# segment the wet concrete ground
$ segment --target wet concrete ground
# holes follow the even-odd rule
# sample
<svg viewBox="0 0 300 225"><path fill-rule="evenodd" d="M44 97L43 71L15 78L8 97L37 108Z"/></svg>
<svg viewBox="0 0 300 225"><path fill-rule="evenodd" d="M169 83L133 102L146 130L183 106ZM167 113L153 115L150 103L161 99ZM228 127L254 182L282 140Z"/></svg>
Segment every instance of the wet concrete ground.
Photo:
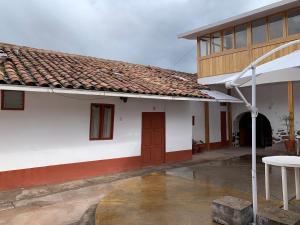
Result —
<svg viewBox="0 0 300 225"><path fill-rule="evenodd" d="M115 225L119 224L130 225L152 224L159 225L194 225L198 224L209 225L214 224L211 219L211 202L216 199L225 195L229 195L242 198L251 201L251 158L247 155L238 158L173 169L168 170L158 173L153 173L143 176L127 180L114 187L114 190L104 197L98 205L96 212L96 225ZM270 176L271 183L272 201L266 202L264 199L264 168L263 164L259 162L257 167L258 177L259 207L281 207L281 177L279 168L273 167ZM290 198L294 198L294 186L293 171L289 171L289 194ZM300 212L298 203L291 202L291 209ZM258 158L258 162L262 159Z"/></svg>
<svg viewBox="0 0 300 225"><path fill-rule="evenodd" d="M249 159L245 155L249 155L251 149L225 149L217 151L207 152L194 156L192 160L176 164L145 168L124 173L75 181L54 185L49 185L31 188L0 192L0 225L61 225L70 224L78 221L86 209L91 205L101 201L98 207L98 223L102 225L107 224L153 224L192 225L194 220L198 220L196 224L212 224L210 218L210 202L217 197L230 194L236 196L250 199L251 188ZM281 179L279 169L273 168L271 178L271 191L274 199L281 199ZM258 166L260 201L264 200L263 179L263 165ZM293 174L289 173L290 198L294 193ZM282 154L283 152L266 150L258 152L265 155ZM281 201L275 201L269 204L281 205ZM243 156L247 158L232 159Z"/></svg>

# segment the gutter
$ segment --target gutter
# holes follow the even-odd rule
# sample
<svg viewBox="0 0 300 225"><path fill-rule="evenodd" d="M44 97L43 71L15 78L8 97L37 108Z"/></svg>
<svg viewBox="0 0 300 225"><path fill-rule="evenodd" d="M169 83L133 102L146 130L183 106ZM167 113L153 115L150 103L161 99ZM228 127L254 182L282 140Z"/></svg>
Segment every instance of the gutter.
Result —
<svg viewBox="0 0 300 225"><path fill-rule="evenodd" d="M225 102L240 103L242 102L238 99L234 100L235 99L210 99L191 97L168 96L158 95L142 94L138 94L118 92L105 91L85 90L80 90L60 88L42 87L34 87L14 85L10 85L0 84L0 90L13 90L17 91L36 92L44 93L63 94L67 94L90 95L96 96L119 97L137 98L142 99L149 99L172 100L190 101L207 102ZM206 90L205 93L209 95L209 91Z"/></svg>

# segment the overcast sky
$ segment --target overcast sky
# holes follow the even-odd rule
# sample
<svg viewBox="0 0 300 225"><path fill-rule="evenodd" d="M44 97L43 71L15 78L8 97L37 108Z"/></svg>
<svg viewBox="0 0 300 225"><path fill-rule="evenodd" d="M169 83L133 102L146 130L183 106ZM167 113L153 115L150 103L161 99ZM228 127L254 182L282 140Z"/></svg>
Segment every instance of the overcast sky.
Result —
<svg viewBox="0 0 300 225"><path fill-rule="evenodd" d="M195 59L196 51L195 42L183 39L177 39L176 35L189 30L195 28L275 2L277 0L7 0L1 0L0 25L0 42L5 42L35 47L94 56L104 58L120 60L129 62L156 66L189 72L196 72Z"/></svg>

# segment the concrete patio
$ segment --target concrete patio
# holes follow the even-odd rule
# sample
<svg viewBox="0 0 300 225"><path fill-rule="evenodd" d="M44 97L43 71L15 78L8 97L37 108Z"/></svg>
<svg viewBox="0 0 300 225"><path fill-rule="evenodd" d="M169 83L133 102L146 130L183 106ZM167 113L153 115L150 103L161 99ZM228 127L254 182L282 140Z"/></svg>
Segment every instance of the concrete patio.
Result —
<svg viewBox="0 0 300 225"><path fill-rule="evenodd" d="M0 225L17 225L59 225L76 223L89 206L100 202L97 208L97 224L121 224L145 224L192 224L211 224L211 201L219 196L230 195L251 200L250 149L240 149L228 149L206 152L194 156L192 160L176 164L145 168L129 172L54 185L43 186L27 189L0 192ZM273 167L271 175L271 202L264 202L264 167L260 162L257 169L258 175L259 207L271 206L281 207L281 182L280 169ZM292 200L294 196L294 180L293 171L289 171L289 196ZM264 155L284 154L277 150L268 149L266 150L258 150L258 160ZM291 200L290 208L294 211L300 211L297 202Z"/></svg>

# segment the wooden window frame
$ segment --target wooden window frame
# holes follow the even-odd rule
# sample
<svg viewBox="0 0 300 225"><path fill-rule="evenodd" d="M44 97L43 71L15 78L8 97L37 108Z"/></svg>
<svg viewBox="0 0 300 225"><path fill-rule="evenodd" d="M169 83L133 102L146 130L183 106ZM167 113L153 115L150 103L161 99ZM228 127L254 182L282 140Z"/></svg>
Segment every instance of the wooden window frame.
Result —
<svg viewBox="0 0 300 225"><path fill-rule="evenodd" d="M202 36L199 37L199 57L201 58L210 57L212 55L211 44L211 36L209 33L208 37ZM208 46L209 50L208 48L208 54L206 56L202 56L201 53L201 38L204 38L202 37L207 38L208 38L208 43L209 41Z"/></svg>
<svg viewBox="0 0 300 225"><path fill-rule="evenodd" d="M295 37L300 36L300 33L293 34L289 35L288 31L289 27L288 20L288 14L289 12L298 11L300 12L300 7L292 9L286 11L285 15L286 19L286 37Z"/></svg>
<svg viewBox="0 0 300 225"><path fill-rule="evenodd" d="M244 50L248 48L249 38L248 34L249 24L247 23L242 23L244 24L240 24L233 27L234 35L234 49L237 50ZM237 48L236 41L237 40L236 37L236 28L239 26L245 26L246 36L246 45L245 47L241 47Z"/></svg>
<svg viewBox="0 0 300 225"><path fill-rule="evenodd" d="M269 41L269 31L268 18L266 17L261 17L263 18L259 18L255 20L253 20L250 22L251 30L251 45L254 46L258 46L267 44ZM258 43L253 43L253 22L259 21L260 20L264 20L265 22L265 28L266 26L265 33L266 37L265 41Z"/></svg>
<svg viewBox="0 0 300 225"><path fill-rule="evenodd" d="M22 93L22 107L20 108L11 108L5 107L4 103L5 93L7 91L15 91L13 90L1 90L1 110L9 110L20 111L24 111L25 107L25 92L23 91L16 91L14 92L18 92Z"/></svg>
<svg viewBox="0 0 300 225"><path fill-rule="evenodd" d="M266 41L273 43L271 42L275 42L279 40L284 40L282 39L286 38L287 34L286 25L287 21L286 20L286 14L285 12L282 12L274 14L268 16L267 18L266 16L267 24L267 31L268 35L267 38L268 40ZM270 18L276 16L282 16L282 27L283 25L282 30L283 32L282 37L276 38L271 39L270 21Z"/></svg>
<svg viewBox="0 0 300 225"><path fill-rule="evenodd" d="M114 128L114 121L115 105L113 104L95 103L92 103L90 107L90 124L89 139L92 140L113 140ZM99 117L99 137L93 138L91 134L92 134L92 107L94 106L98 106L100 107L99 114L100 114ZM111 125L110 136L108 137L103 137L103 133L104 115L104 108L108 106L111 107L111 122L110 127Z"/></svg>
<svg viewBox="0 0 300 225"><path fill-rule="evenodd" d="M235 46L235 31L234 27L230 27L232 28L224 29L222 32L222 48L224 52L232 51L232 50L236 49ZM226 49L224 46L224 40L225 32L227 31L231 31L232 33L232 48L230 49Z"/></svg>
<svg viewBox="0 0 300 225"><path fill-rule="evenodd" d="M221 31L218 31L214 32L209 35L210 39L210 55L217 55L222 53L223 51L223 32ZM213 35L217 33L221 34L220 35L220 42L221 40L220 47L220 51L218 52L213 52L212 44L213 40Z"/></svg>

